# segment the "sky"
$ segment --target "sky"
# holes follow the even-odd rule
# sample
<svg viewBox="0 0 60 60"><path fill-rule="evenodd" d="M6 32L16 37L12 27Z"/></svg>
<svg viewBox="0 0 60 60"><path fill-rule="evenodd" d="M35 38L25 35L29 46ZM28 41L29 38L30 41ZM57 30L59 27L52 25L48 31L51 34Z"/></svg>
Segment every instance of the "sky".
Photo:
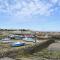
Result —
<svg viewBox="0 0 60 60"><path fill-rule="evenodd" d="M60 0L0 0L0 28L15 29L29 29L39 31L60 31Z"/></svg>

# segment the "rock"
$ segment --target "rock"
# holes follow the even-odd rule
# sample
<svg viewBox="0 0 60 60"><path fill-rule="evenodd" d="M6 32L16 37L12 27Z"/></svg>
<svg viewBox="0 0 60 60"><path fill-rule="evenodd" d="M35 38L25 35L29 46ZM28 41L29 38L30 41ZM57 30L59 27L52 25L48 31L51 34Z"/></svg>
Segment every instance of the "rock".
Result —
<svg viewBox="0 0 60 60"><path fill-rule="evenodd" d="M49 51L60 51L60 43L52 43L48 48Z"/></svg>

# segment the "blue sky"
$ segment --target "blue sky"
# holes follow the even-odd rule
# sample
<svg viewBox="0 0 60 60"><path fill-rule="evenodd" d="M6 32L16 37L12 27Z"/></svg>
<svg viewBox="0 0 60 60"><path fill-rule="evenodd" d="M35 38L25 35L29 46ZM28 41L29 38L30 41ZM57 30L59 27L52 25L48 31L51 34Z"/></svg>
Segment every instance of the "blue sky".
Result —
<svg viewBox="0 0 60 60"><path fill-rule="evenodd" d="M28 29L40 31L60 31L60 0L0 0L0 28L7 28L11 29L9 28L15 29L15 28L19 29L23 28L21 29Z"/></svg>

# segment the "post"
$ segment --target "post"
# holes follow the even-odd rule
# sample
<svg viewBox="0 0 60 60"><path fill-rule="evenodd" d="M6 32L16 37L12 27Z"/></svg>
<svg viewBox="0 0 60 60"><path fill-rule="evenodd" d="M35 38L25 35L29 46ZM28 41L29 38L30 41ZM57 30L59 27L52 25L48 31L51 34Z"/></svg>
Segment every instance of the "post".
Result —
<svg viewBox="0 0 60 60"><path fill-rule="evenodd" d="M35 34L35 44L37 42L36 39L36 31Z"/></svg>

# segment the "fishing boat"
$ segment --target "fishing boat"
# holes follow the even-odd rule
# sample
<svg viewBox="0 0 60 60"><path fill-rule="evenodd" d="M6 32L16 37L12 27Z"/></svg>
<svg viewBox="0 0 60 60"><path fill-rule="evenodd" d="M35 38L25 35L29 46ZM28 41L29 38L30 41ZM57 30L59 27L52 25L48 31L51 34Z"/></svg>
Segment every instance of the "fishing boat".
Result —
<svg viewBox="0 0 60 60"><path fill-rule="evenodd" d="M10 45L14 47L20 46L24 46L26 44L23 42L15 42Z"/></svg>

